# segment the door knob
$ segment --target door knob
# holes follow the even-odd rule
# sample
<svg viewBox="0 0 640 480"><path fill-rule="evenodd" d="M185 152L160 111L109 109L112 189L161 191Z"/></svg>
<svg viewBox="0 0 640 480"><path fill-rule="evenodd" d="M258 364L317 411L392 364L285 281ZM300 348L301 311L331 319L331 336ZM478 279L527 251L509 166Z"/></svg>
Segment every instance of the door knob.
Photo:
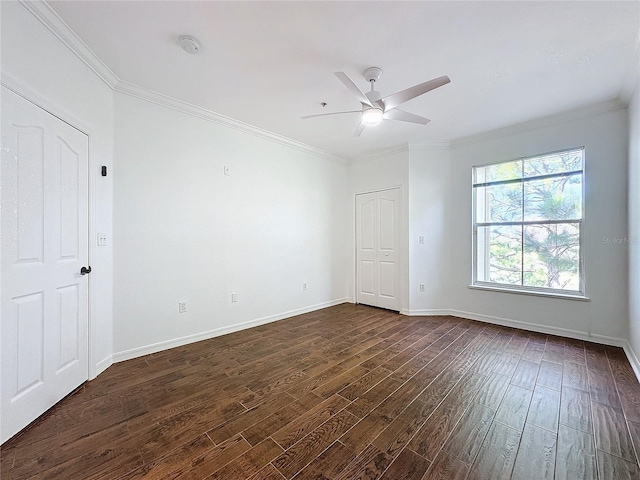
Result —
<svg viewBox="0 0 640 480"><path fill-rule="evenodd" d="M385 253L385 256L389 256L389 253Z"/></svg>
<svg viewBox="0 0 640 480"><path fill-rule="evenodd" d="M91 267L92 266L86 267L83 266L80 271L81 276L82 275L86 275L90 273L91 273L92 270Z"/></svg>

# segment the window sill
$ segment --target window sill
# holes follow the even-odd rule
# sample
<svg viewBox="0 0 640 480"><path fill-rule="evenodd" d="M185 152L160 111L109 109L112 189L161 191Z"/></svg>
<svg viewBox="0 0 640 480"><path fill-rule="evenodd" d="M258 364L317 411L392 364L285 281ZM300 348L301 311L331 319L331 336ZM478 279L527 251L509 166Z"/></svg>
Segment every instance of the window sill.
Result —
<svg viewBox="0 0 640 480"><path fill-rule="evenodd" d="M529 295L541 297L556 298L569 300L586 301L590 301L590 298L586 296L578 294L567 294L552 292L537 291L531 290L526 290L514 288L503 287L484 285L476 285L470 284L467 288L474 289L483 290L507 293L511 293L525 295Z"/></svg>

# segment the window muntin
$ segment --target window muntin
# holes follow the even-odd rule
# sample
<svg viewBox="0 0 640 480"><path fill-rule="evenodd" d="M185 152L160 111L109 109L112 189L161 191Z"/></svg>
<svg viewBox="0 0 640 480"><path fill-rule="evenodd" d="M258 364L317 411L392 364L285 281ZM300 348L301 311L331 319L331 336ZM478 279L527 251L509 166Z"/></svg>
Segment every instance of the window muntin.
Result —
<svg viewBox="0 0 640 480"><path fill-rule="evenodd" d="M473 284L477 286L490 286L528 291L584 296L584 271L582 263L581 230L583 217L584 147L559 152L488 165L473 167L473 235L474 239Z"/></svg>

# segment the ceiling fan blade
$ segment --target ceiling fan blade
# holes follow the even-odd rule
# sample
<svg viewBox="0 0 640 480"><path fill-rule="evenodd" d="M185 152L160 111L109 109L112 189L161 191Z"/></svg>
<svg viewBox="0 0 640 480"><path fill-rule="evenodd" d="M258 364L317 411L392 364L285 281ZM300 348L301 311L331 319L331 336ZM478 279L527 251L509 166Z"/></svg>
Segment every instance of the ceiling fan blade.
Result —
<svg viewBox="0 0 640 480"><path fill-rule="evenodd" d="M391 110L404 103L423 94L449 83L451 82L448 76L442 76L414 86L388 96L383 98L382 101L385 107L385 111Z"/></svg>
<svg viewBox="0 0 640 480"><path fill-rule="evenodd" d="M361 122L354 133L353 137L359 137L362 133L366 126L364 122Z"/></svg>
<svg viewBox="0 0 640 480"><path fill-rule="evenodd" d="M383 118L386 119L396 120L424 125L430 122L430 119L397 109L393 109L384 113Z"/></svg>
<svg viewBox="0 0 640 480"><path fill-rule="evenodd" d="M334 72L334 75L355 95L360 103L365 104L372 107L373 106L371 102L365 95L353 82L344 72Z"/></svg>
<svg viewBox="0 0 640 480"><path fill-rule="evenodd" d="M362 113L362 111L361 110L357 110L355 111L334 112L330 113L318 114L303 116L302 115L301 119L306 119L316 117L334 115L344 114L353 113Z"/></svg>

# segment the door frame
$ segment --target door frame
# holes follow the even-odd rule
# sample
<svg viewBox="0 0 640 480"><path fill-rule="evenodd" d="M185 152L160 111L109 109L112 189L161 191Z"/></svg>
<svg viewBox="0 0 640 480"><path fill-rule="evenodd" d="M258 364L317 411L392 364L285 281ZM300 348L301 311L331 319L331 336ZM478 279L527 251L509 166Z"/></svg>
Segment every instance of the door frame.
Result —
<svg viewBox="0 0 640 480"><path fill-rule="evenodd" d="M398 247L399 266L399 270L400 281L398 286L399 292L400 304L399 313L403 314L406 310L405 293L405 280L408 272L405 272L405 248L406 236L404 220L405 212L405 199L403 193L403 188L401 184L380 188L371 189L355 192L352 199L353 211L352 223L354 230L352 249L353 253L353 303L357 305L358 272L357 265L357 210L356 197L359 195L382 192L397 189L400 197L400 243Z"/></svg>
<svg viewBox="0 0 640 480"><path fill-rule="evenodd" d="M2 72L0 76L0 84L32 104L86 135L88 140L88 173L87 177L88 197L88 264L91 265L95 256L95 247L94 241L97 237L95 216L96 212L96 176L91 154L94 141L93 130L90 126L59 106L46 99L6 74ZM98 375L97 366L95 338L97 338L94 319L96 310L97 296L96 287L91 274L88 279L88 364L88 380L92 380Z"/></svg>

